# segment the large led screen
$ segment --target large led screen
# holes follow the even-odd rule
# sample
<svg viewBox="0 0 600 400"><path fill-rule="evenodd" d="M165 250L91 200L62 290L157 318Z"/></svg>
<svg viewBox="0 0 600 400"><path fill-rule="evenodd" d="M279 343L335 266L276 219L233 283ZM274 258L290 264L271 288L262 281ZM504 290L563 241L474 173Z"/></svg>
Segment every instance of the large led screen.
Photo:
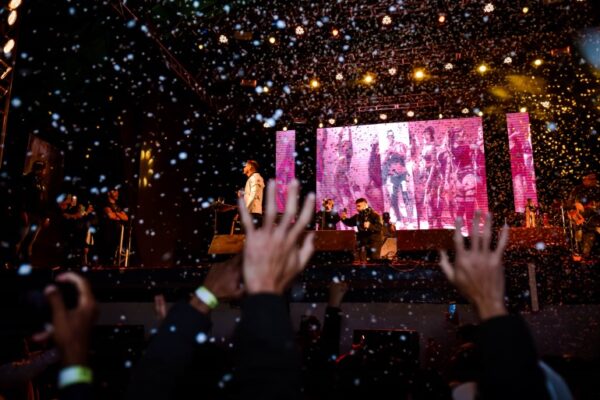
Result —
<svg viewBox="0 0 600 400"><path fill-rule="evenodd" d="M290 181L294 179L295 175L295 131L276 131L276 166L277 204L278 212L284 212L287 196L287 186Z"/></svg>
<svg viewBox="0 0 600 400"><path fill-rule="evenodd" d="M455 219L461 216L468 224L472 220L474 211L479 208L483 213L488 211L483 135L481 118L452 119L327 128L317 130L317 205L325 198L334 199L337 210L347 209L351 216L355 211L355 199L365 197L373 209L379 213L389 212L391 221L400 229L426 229L453 228ZM340 222L337 229L345 229Z"/></svg>
<svg viewBox="0 0 600 400"><path fill-rule="evenodd" d="M537 206L537 199L536 182L533 155L530 132L529 117L528 113L511 113L507 115L507 125L510 154L514 199L515 211L523 213L528 199L532 200L533 204Z"/></svg>

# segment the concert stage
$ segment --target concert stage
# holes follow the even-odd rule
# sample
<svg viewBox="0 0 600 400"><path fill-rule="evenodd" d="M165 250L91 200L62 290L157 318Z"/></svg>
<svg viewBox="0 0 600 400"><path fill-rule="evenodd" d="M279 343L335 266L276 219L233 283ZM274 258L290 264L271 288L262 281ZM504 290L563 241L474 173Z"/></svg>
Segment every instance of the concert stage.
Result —
<svg viewBox="0 0 600 400"><path fill-rule="evenodd" d="M364 264L337 259L334 253L316 255L289 291L290 302L327 302L327 286L334 279L346 280L351 285L344 301L358 302L433 303L466 302L447 281L437 263L437 254L431 251L421 252L403 252L397 260ZM542 251L510 250L506 252L505 263L507 282L507 296L510 305L523 310L531 307L532 294L536 288L539 304L600 304L600 293L597 282L600 282L600 260L596 259L585 262L574 262L569 253L553 248ZM195 266L163 268L115 267L100 267L84 268L80 270L90 281L99 302L151 302L156 294L163 293L168 301L174 301L184 297L199 285L210 268L210 262ZM35 268L25 279L14 271L5 270L0 273L1 290L9 299L11 291L15 294L23 286L15 283L25 280L27 284L40 286L65 269L61 267L50 268Z"/></svg>

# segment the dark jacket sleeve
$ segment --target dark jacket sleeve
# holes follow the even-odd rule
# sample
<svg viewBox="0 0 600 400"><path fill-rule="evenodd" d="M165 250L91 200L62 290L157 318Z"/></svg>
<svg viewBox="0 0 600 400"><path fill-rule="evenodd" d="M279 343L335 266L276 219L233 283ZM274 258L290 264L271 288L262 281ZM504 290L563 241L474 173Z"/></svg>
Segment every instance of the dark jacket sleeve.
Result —
<svg viewBox="0 0 600 400"><path fill-rule="evenodd" d="M191 367L197 347L203 345L206 332L210 331L211 323L209 316L201 313L186 302L174 305L161 325L158 332L151 342L145 354L133 371L132 377L127 397L129 399L168 399L175 398L178 390L186 376L186 372Z"/></svg>
<svg viewBox="0 0 600 400"><path fill-rule="evenodd" d="M382 232L383 228L382 218L377 213L373 212L371 212L368 217L368 220L370 224L368 229L366 230L373 233L378 233Z"/></svg>
<svg viewBox="0 0 600 400"><path fill-rule="evenodd" d="M241 313L241 320L234 336L237 366L236 383L239 399L283 400L292 400L301 399L301 367L299 354L295 347L294 334L285 300L280 296L269 294L251 295L242 302Z"/></svg>
<svg viewBox="0 0 600 400"><path fill-rule="evenodd" d="M342 313L340 308L328 306L325 313L323 326L320 339L321 354L324 362L332 361L339 356L340 350L340 341Z"/></svg>
<svg viewBox="0 0 600 400"><path fill-rule="evenodd" d="M480 326L477 339L482 361L482 372L478 388L481 398L486 400L495 399L550 399L546 388L545 375L538 365L538 359L533 340L527 326L522 318L517 316L501 316L484 321Z"/></svg>
<svg viewBox="0 0 600 400"><path fill-rule="evenodd" d="M341 220L343 224L350 227L354 227L357 226L357 215L355 215L353 216L348 218L342 219Z"/></svg>

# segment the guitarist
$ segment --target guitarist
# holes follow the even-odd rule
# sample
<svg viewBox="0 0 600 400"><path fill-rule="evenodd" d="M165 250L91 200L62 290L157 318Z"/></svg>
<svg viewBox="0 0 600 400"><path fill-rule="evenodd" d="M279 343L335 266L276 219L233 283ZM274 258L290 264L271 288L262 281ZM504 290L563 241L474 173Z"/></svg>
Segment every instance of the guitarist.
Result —
<svg viewBox="0 0 600 400"><path fill-rule="evenodd" d="M569 217L576 227L576 241L580 242L582 247L582 255L587 258L591 251L595 241L597 233L595 223L588 222L598 220L598 203L600 200L600 187L597 180L597 173L591 172L583 176L581 184L574 187L569 197L569 202L572 206L568 212Z"/></svg>

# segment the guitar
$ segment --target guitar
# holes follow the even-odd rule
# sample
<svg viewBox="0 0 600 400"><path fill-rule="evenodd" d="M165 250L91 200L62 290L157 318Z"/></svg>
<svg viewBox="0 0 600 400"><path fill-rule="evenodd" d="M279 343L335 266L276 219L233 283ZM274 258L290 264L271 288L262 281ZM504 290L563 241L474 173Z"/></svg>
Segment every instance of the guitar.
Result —
<svg viewBox="0 0 600 400"><path fill-rule="evenodd" d="M568 211L567 210L567 214L572 223L577 226L582 225L585 221L585 219L581 213L585 212L584 211L584 205L578 202L574 202L574 208Z"/></svg>

